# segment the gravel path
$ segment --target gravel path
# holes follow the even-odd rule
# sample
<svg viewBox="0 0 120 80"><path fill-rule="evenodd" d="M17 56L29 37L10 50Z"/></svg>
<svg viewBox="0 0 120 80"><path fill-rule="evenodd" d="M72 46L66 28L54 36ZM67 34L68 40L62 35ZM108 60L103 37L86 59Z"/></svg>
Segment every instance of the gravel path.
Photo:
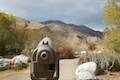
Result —
<svg viewBox="0 0 120 80"><path fill-rule="evenodd" d="M78 60L79 59L66 59L64 60L60 60L60 76L59 80L75 80L74 73ZM0 80L31 80L30 77L29 72L30 74L30 69L28 69L30 68L18 71L9 70L0 72Z"/></svg>
<svg viewBox="0 0 120 80"><path fill-rule="evenodd" d="M75 76L74 73L76 72L74 72L76 68L78 60L79 59L63 59L65 60L60 60L60 76L59 80L75 80ZM22 70L19 71L9 70L8 70L0 72L0 80L31 80L30 77L30 68ZM114 75L113 76L109 75L105 75L97 76L97 78L99 78L101 80L120 80L120 75L119 75L120 73L120 72L117 72L117 74L118 76Z"/></svg>
<svg viewBox="0 0 120 80"><path fill-rule="evenodd" d="M65 60L61 60L60 63L60 79L58 80L75 80L75 75L74 75L76 67L78 60L79 59L67 59Z"/></svg>

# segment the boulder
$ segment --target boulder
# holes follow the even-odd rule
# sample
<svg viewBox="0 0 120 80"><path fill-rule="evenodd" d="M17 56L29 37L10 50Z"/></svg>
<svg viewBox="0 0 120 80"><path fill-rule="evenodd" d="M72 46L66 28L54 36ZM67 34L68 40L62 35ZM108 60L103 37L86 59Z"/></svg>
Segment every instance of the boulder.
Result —
<svg viewBox="0 0 120 80"><path fill-rule="evenodd" d="M96 79L95 74L97 66L98 65L94 62L85 62L87 63L80 64L77 68L75 72L76 79L79 80L93 79Z"/></svg>
<svg viewBox="0 0 120 80"><path fill-rule="evenodd" d="M96 79L95 75L92 74L88 71L80 71L76 77L76 80L90 80L88 79L92 80L90 79Z"/></svg>
<svg viewBox="0 0 120 80"><path fill-rule="evenodd" d="M87 51L82 51L80 52L81 56L83 56L87 55Z"/></svg>
<svg viewBox="0 0 120 80"><path fill-rule="evenodd" d="M29 57L26 56L22 54L17 56L16 56L12 58L11 62L14 64L23 64L21 63L27 64L29 60Z"/></svg>
<svg viewBox="0 0 120 80"><path fill-rule="evenodd" d="M81 57L86 56L87 55L87 51L79 51L81 52L76 52L74 53L74 57L78 58Z"/></svg>
<svg viewBox="0 0 120 80"><path fill-rule="evenodd" d="M11 59L4 58L0 58L0 70L4 70L9 68L11 63Z"/></svg>
<svg viewBox="0 0 120 80"><path fill-rule="evenodd" d="M22 54L20 55L18 55L12 58L11 62L13 65L11 67L17 70L24 69L22 68L27 68L28 66L29 57L26 56Z"/></svg>

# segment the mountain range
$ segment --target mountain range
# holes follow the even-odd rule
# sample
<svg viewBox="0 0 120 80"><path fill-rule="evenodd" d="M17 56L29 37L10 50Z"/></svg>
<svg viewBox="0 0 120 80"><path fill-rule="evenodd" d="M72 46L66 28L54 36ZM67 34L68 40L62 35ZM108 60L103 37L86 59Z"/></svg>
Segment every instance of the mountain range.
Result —
<svg viewBox="0 0 120 80"><path fill-rule="evenodd" d="M16 22L16 27L19 28L33 29L37 29L46 28L53 32L56 32L62 36L68 36L69 34L73 34L71 33L78 35L76 36L80 36L89 37L87 36L102 38L103 34L102 32L98 31L96 31L84 25L69 24L66 23L62 21L56 20L50 20L42 22L31 21L20 18L17 17Z"/></svg>

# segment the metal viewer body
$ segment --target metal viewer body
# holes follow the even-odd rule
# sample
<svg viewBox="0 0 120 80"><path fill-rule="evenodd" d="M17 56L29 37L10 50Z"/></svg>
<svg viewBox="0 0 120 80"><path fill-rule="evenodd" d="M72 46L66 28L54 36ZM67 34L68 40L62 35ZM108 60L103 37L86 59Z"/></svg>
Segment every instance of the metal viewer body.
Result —
<svg viewBox="0 0 120 80"><path fill-rule="evenodd" d="M51 40L47 37L45 37L40 43L40 45L39 43L36 49L35 47L35 51L34 49L32 56L32 59L31 64L32 62L31 69L31 79L34 80L58 80L59 76L59 56L57 52L55 51L54 47L49 46L49 44L52 44Z"/></svg>

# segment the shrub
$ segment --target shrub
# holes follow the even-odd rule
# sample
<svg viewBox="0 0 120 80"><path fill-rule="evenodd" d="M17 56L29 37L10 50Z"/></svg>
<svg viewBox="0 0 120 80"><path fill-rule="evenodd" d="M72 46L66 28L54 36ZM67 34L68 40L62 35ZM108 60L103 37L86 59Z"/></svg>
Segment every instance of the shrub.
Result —
<svg viewBox="0 0 120 80"><path fill-rule="evenodd" d="M73 53L73 51L71 47L62 47L58 50L60 54L60 58L63 59L70 59L74 58Z"/></svg>
<svg viewBox="0 0 120 80"><path fill-rule="evenodd" d="M86 56L82 59L84 59L84 62L92 61L96 62L97 66L97 72L95 73L100 74L107 71L119 71L120 69L120 55L119 55L114 52L110 52L112 53L105 52L107 53L103 53L94 55L90 55Z"/></svg>
<svg viewBox="0 0 120 80"><path fill-rule="evenodd" d="M88 50L91 50L92 51L96 49L96 44L94 43L89 43L88 46Z"/></svg>
<svg viewBox="0 0 120 80"><path fill-rule="evenodd" d="M106 33L104 39L104 43L106 48L112 50L113 50L117 53L120 53L120 30L118 28L117 30L113 30Z"/></svg>

